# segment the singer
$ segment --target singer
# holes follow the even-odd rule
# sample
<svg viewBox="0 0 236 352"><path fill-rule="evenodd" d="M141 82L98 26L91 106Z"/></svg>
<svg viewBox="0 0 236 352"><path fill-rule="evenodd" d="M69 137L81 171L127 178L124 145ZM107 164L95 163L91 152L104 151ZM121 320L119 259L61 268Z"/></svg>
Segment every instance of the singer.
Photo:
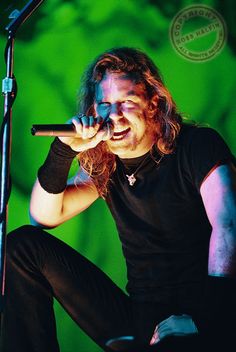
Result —
<svg viewBox="0 0 236 352"><path fill-rule="evenodd" d="M52 303L54 296L78 325L105 351L169 351L230 351L236 348L235 336L236 326L236 216L235 173L236 161L225 141L214 129L184 122L153 61L144 53L137 49L124 47L109 50L103 53L92 62L82 80L80 99L80 115L71 119L77 134L71 136L58 136L52 143L45 161L39 168L30 203L31 225L25 225L7 235L6 305L4 320L4 352L59 352L56 334L56 327ZM127 266L127 289L125 293L94 264L64 243L47 233L46 229L55 227L77 215L98 199L102 198L107 204L116 223ZM80 167L73 183L66 181L73 158L78 158ZM74 346L75 350L81 351L79 346Z"/></svg>

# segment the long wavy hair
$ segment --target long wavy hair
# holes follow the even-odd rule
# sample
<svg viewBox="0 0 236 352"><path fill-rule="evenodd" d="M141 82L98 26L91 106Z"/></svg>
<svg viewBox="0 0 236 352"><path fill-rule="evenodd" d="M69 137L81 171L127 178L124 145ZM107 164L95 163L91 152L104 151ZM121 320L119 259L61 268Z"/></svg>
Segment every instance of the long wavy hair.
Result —
<svg viewBox="0 0 236 352"><path fill-rule="evenodd" d="M98 56L90 65L84 73L78 99L78 106L79 112L88 115L94 115L95 91L96 86L103 78L106 73L113 72L125 73L133 80L135 76L135 83L140 83L144 85L146 91L147 99L158 102L154 112L152 112L151 124L153 131L155 141L160 154L168 154L172 153L175 147L175 140L179 133L182 120L181 115L177 113L176 106L167 88L165 87L159 71L153 61L144 53L136 48L124 47L110 49ZM93 180L99 194L102 198L106 197L109 180L116 167L116 159L114 154L110 152L105 142L100 142L96 147L80 153L79 157L80 165L90 176Z"/></svg>

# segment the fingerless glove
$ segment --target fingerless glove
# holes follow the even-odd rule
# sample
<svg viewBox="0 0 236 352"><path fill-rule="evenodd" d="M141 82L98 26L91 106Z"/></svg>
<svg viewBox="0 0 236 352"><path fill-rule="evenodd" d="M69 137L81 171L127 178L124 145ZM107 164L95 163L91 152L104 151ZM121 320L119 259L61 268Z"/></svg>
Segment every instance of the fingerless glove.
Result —
<svg viewBox="0 0 236 352"><path fill-rule="evenodd" d="M62 192L66 189L67 180L71 164L74 158L78 153L70 148L69 146L61 142L59 138L55 138L51 145L49 152L45 161L43 165L39 168L38 173L38 179L40 184L43 189L49 193L57 194Z"/></svg>

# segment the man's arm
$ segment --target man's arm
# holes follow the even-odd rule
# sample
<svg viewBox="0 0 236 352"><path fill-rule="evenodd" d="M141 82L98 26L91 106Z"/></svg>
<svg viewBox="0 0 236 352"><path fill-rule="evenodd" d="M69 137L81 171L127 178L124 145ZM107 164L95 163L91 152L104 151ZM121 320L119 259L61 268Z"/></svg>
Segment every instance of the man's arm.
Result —
<svg viewBox="0 0 236 352"><path fill-rule="evenodd" d="M209 328L208 323L214 321L219 325L224 325L226 330L231 318L230 313L234 309L231 305L232 299L235 295L236 291L236 175L234 165L222 165L217 167L206 177L201 186L200 190L206 212L212 227L212 231L209 249L209 260L208 269L209 279L207 279L203 310L208 316L201 317L201 311L199 317L195 322L195 318L184 314L179 316L173 315L166 319L157 326L152 338L149 344L155 344L167 336L185 336L197 333L200 327L200 333L205 333ZM195 323L197 323L197 330Z"/></svg>
<svg viewBox="0 0 236 352"><path fill-rule="evenodd" d="M37 179L33 188L30 203L30 211L31 223L35 225L40 225L44 227L55 227L81 212L91 205L98 197L98 192L90 179L86 176L86 181L80 182L76 179L74 184L68 184L64 192L57 194L49 193L43 189ZM81 177L82 172L81 170L80 175Z"/></svg>
<svg viewBox="0 0 236 352"><path fill-rule="evenodd" d="M74 118L72 121L76 128L77 133L75 137L64 137L56 138L51 145L48 155L44 163L40 168L38 172L38 177L34 186L32 193L30 205L30 216L32 224L44 227L55 227L81 212L94 202L99 196L95 186L92 181L81 168L75 183L67 183L67 179L72 161L79 152L94 148L97 144L110 138L111 134L108 124L102 125L102 118L97 118L84 116L80 119Z"/></svg>
<svg viewBox="0 0 236 352"><path fill-rule="evenodd" d="M212 227L212 232L210 242L208 272L210 276L224 276L236 279L236 175L234 165L220 165L211 172L203 182L200 189L201 194L208 218Z"/></svg>

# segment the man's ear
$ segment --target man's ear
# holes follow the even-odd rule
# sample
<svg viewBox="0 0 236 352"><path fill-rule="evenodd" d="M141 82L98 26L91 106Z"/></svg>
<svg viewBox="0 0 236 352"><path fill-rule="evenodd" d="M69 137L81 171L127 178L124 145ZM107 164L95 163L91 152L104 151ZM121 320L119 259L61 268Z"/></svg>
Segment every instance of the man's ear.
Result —
<svg viewBox="0 0 236 352"><path fill-rule="evenodd" d="M159 96L155 96L152 98L151 99L149 103L149 111L152 113L157 111L159 98L157 97Z"/></svg>

